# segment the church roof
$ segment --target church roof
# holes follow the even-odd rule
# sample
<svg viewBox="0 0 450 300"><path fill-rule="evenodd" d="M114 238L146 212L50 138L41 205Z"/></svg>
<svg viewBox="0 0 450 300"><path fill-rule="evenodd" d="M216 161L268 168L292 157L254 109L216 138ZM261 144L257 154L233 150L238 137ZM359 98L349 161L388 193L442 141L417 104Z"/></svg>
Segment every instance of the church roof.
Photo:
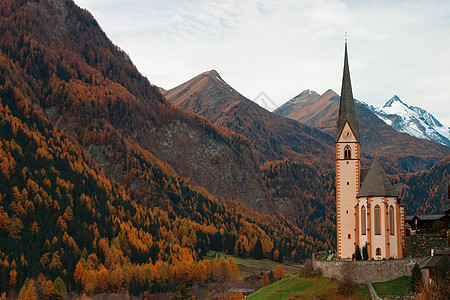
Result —
<svg viewBox="0 0 450 300"><path fill-rule="evenodd" d="M370 169L362 169L360 175L360 176L361 183L364 182L365 178L366 177L369 170Z"/></svg>
<svg viewBox="0 0 450 300"><path fill-rule="evenodd" d="M357 141L359 142L359 124L356 116L354 104L354 100L352 92L349 67L348 61L347 44L347 40L345 43L344 67L343 74L340 103L339 114L337 125L336 140L339 138L344 127L346 122L348 122L354 134Z"/></svg>
<svg viewBox="0 0 450 300"><path fill-rule="evenodd" d="M386 196L387 197L397 197L398 193L394 189L387 176L384 170L378 157L376 156L365 178L357 196L358 197L380 196L382 197Z"/></svg>

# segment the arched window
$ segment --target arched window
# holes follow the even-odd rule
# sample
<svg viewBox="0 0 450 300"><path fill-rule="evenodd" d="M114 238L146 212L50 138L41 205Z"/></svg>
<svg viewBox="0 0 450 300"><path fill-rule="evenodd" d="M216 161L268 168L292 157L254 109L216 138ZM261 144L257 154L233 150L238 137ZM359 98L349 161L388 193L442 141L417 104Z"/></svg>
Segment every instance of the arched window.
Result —
<svg viewBox="0 0 450 300"><path fill-rule="evenodd" d="M377 256L381 255L381 249L380 248L376 248L376 254Z"/></svg>
<svg viewBox="0 0 450 300"><path fill-rule="evenodd" d="M394 223L394 210L392 204L389 209L389 225L390 235L394 235L395 234Z"/></svg>
<svg viewBox="0 0 450 300"><path fill-rule="evenodd" d="M344 149L344 159L351 159L351 149L349 145L346 145Z"/></svg>
<svg viewBox="0 0 450 300"><path fill-rule="evenodd" d="M375 208L375 235L380 235L381 233L381 210L379 205L376 205Z"/></svg>
<svg viewBox="0 0 450 300"><path fill-rule="evenodd" d="M362 235L366 235L366 210L365 206L362 206L361 211L361 233Z"/></svg>

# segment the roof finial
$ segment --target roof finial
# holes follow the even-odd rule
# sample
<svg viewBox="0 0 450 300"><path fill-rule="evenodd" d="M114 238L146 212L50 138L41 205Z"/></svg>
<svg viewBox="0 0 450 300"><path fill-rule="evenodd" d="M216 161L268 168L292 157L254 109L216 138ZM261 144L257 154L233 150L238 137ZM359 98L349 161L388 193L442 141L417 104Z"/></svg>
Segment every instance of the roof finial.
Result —
<svg viewBox="0 0 450 300"><path fill-rule="evenodd" d="M346 31L345 34L345 43L347 43L348 35Z"/></svg>

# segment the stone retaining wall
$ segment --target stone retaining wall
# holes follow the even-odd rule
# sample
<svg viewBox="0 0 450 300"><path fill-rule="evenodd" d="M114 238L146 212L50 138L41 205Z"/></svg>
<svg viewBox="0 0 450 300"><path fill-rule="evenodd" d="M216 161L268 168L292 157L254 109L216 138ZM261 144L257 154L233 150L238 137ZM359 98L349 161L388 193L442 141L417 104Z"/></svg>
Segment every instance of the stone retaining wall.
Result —
<svg viewBox="0 0 450 300"><path fill-rule="evenodd" d="M405 259L399 260L399 259L376 261L326 261L313 259L313 265L314 269L322 269L322 275L328 278L334 278L341 280L343 276L342 271L345 267L346 264L351 264L350 270L353 274L351 276L356 283L379 282L389 281L404 275L410 276L415 263L420 263L424 258L419 259Z"/></svg>

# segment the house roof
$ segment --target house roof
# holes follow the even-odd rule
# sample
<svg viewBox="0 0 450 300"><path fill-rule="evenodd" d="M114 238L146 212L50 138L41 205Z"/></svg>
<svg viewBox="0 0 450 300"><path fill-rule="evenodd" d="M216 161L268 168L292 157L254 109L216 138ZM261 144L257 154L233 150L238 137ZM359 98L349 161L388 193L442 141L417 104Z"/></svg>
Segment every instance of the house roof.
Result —
<svg viewBox="0 0 450 300"><path fill-rule="evenodd" d="M343 77L342 82L340 103L339 114L337 125L336 140L338 140L344 127L346 122L348 122L354 134L357 141L359 142L360 137L359 134L359 124L356 116L351 84L349 67L348 60L347 41L345 41L344 67L343 72Z"/></svg>
<svg viewBox="0 0 450 300"><path fill-rule="evenodd" d="M445 216L445 214L437 214L435 215L419 215L418 218L423 221L427 221L427 220L431 221L434 220L438 220Z"/></svg>
<svg viewBox="0 0 450 300"><path fill-rule="evenodd" d="M432 256L426 259L426 260L419 264L419 268L421 269L425 268L430 269L428 268L433 268L438 261L443 257L441 256Z"/></svg>
<svg viewBox="0 0 450 300"><path fill-rule="evenodd" d="M444 217L446 215L444 214L437 214L435 215L409 215L405 216L405 221L410 221L414 219L415 217L422 221L429 221L438 220Z"/></svg>
<svg viewBox="0 0 450 300"><path fill-rule="evenodd" d="M437 262L445 255L450 255L450 250L442 250L438 249L434 251L433 256L430 257L425 260L421 263L419 265L420 269L427 268L434 268Z"/></svg>
<svg viewBox="0 0 450 300"><path fill-rule="evenodd" d="M257 289L241 288L229 288L227 292L230 294L235 293L240 293L246 296L247 295L249 295L255 292L256 290Z"/></svg>
<svg viewBox="0 0 450 300"><path fill-rule="evenodd" d="M365 178L357 196L358 197L380 196L383 197L397 197L398 193L394 189L387 176L384 170L378 157L376 156Z"/></svg>
<svg viewBox="0 0 450 300"><path fill-rule="evenodd" d="M414 219L414 217L417 217L417 215L409 215L405 216L405 221L410 221Z"/></svg>

